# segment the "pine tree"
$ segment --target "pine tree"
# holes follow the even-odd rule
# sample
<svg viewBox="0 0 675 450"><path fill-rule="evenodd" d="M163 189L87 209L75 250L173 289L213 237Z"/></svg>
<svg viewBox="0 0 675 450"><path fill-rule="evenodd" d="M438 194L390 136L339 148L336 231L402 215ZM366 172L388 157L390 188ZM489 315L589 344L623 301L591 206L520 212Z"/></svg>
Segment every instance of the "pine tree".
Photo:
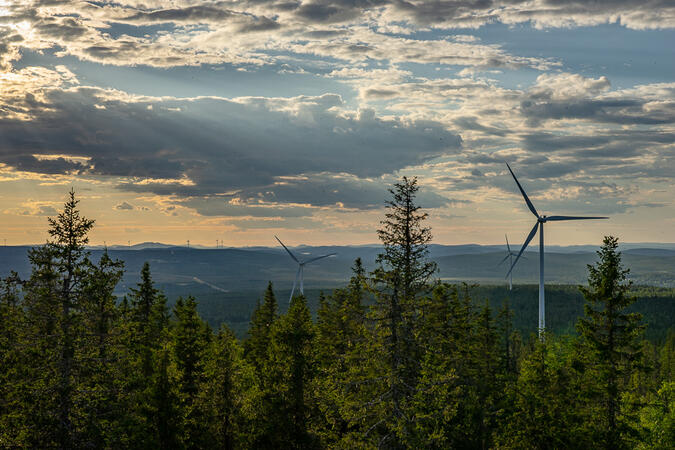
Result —
<svg viewBox="0 0 675 450"><path fill-rule="evenodd" d="M314 432L321 437L323 446L331 446L340 440L341 436L349 430L349 422L342 409L342 399L348 394L350 365L362 357L358 349L365 341L365 308L363 304L365 292L365 271L359 257L352 268L353 274L347 287L343 289L336 289L332 295L326 296L321 293L317 315L316 337L314 343L317 372L314 382L314 389L317 394L322 420L314 424Z"/></svg>
<svg viewBox="0 0 675 450"><path fill-rule="evenodd" d="M131 303L129 312L132 330L130 337L133 341L133 346L139 354L141 369L142 379L147 380L151 378L153 362L152 358L153 352L157 350L161 344L159 340L162 329L166 326L166 299L162 293L154 287L149 264L145 262L141 271L141 279L136 288L132 288L130 297Z"/></svg>
<svg viewBox="0 0 675 450"><path fill-rule="evenodd" d="M627 313L626 310L636 299L628 293L632 283L626 279L630 270L622 268L621 255L617 250L618 238L606 236L598 253L599 261L594 265L589 265L588 287L579 287L586 300L584 307L584 317L580 318L577 327L588 356L588 368L595 383L594 402L599 402L600 416L595 419L597 445L609 449L628 448L631 437L637 433L631 425L632 420L628 410L622 408L621 397L626 388L628 377L638 369L642 354L641 338L645 327L640 324L641 316L636 313Z"/></svg>
<svg viewBox="0 0 675 450"><path fill-rule="evenodd" d="M199 407L208 424L208 435L206 439L209 447L227 450L232 450L239 444L243 417L241 413L242 405L241 395L239 391L242 368L242 358L240 345L232 332L227 326L223 325L218 333L211 342L209 347L205 365L205 382L199 396Z"/></svg>
<svg viewBox="0 0 675 450"><path fill-rule="evenodd" d="M172 373L170 345L166 342L156 353L156 368L153 372L148 405L153 414L149 416L154 441L150 443L141 441L137 439L131 439L135 446L143 448L177 449L182 448L183 444L181 437L183 422L182 410L176 382Z"/></svg>
<svg viewBox="0 0 675 450"><path fill-rule="evenodd" d="M47 218L50 226L48 232L54 241L47 242L47 247L52 251L60 277L58 285L61 306L59 326L60 342L58 369L59 374L58 395L59 408L58 412L57 439L60 446L65 448L73 445L73 432L72 413L76 371L74 358L76 342L78 338L81 303L81 289L89 267L88 254L85 250L85 246L88 242L88 234L95 221L81 217L76 205L80 202L75 199L75 193L71 189L68 201L64 205L64 210L55 219Z"/></svg>
<svg viewBox="0 0 675 450"><path fill-rule="evenodd" d="M426 299L422 319L421 337L424 349L419 382L410 407L417 420L415 424L413 434L405 440L408 447L419 448L456 448L455 436L460 428L457 418L464 401L457 363L457 349L467 345L470 337L467 333L460 333L456 336L454 330L462 319L456 315L458 299L456 287L446 284L439 284L434 289L430 298ZM457 341L456 337L461 337L463 341Z"/></svg>
<svg viewBox="0 0 675 450"><path fill-rule="evenodd" d="M0 280L0 446L11 447L22 447L22 442L19 437L23 426L21 392L27 374L22 359L23 352L19 340L22 336L22 330L25 325L24 314L20 303L21 297L20 293L21 283L17 273L13 272L4 279Z"/></svg>
<svg viewBox="0 0 675 450"><path fill-rule="evenodd" d="M268 444L273 448L305 449L316 447L316 438L310 432L311 413L313 409L314 399L310 388L315 372L312 343L315 331L304 296L300 295L293 298L287 313L279 318L273 327L269 352L270 358L270 375L268 379L271 389L271 400L273 407L268 410L272 413L270 427L271 435Z"/></svg>
<svg viewBox="0 0 675 450"><path fill-rule="evenodd" d="M25 286L25 298L27 325L26 357L32 365L28 391L27 412L29 427L39 431L27 436L29 446L68 448L84 444L81 426L83 412L75 402L81 373L89 362L76 352L85 337L86 331L83 324L83 309L85 302L83 291L91 274L92 265L85 247L88 242L88 233L95 222L81 216L77 206L79 202L72 189L62 211L56 218L48 218L50 240L42 247L33 248L28 254L33 273Z"/></svg>
<svg viewBox="0 0 675 450"><path fill-rule="evenodd" d="M212 336L211 330L206 323L202 321L197 312L197 304L195 298L190 296L185 299L179 298L174 306L173 310L175 319L171 331L172 339L173 359L176 365L178 389L182 412L183 422L183 443L186 448L199 448L203 446L206 433L204 420L195 404L204 379L204 370L206 351Z"/></svg>
<svg viewBox="0 0 675 450"><path fill-rule="evenodd" d="M248 417L251 430L247 439L248 446L268 448L272 445L274 422L275 413L272 399L270 365L270 350L272 330L279 317L278 306L272 283L269 282L265 292L262 305L259 300L252 315L247 337L243 344L245 362L248 366L245 379L249 382L246 402L250 405Z"/></svg>
<svg viewBox="0 0 675 450"><path fill-rule="evenodd" d="M121 397L118 391L118 381L124 377L120 365L119 331L116 327L118 313L116 304L117 300L113 293L123 274L123 263L111 259L105 250L98 264L91 267L90 276L83 282L81 307L83 325L86 331L84 338L76 352L80 360L87 361L83 366L81 376L81 392L76 399L82 406L84 445L99 448L114 446L121 432L119 427L125 412Z"/></svg>
<svg viewBox="0 0 675 450"><path fill-rule="evenodd" d="M390 190L393 198L386 202L387 211L378 233L385 250L377 257L377 267L371 275L372 287L376 300L370 319L374 324L375 341L366 344L361 353L367 356L366 365L353 375L358 378L353 381L363 387L362 405L354 411L356 417L363 417L364 409L369 417L364 433L368 435L368 439L388 448L399 448L412 430L415 418L406 412L407 405L415 391L421 369L422 351L417 338L421 325L421 296L429 290L429 282L436 269L436 264L428 260L428 244L431 240L431 231L422 224L427 216L415 202L418 189L417 180L405 177Z"/></svg>
<svg viewBox="0 0 675 450"><path fill-rule="evenodd" d="M503 420L502 427L496 437L498 448L517 449L525 448L540 449L583 448L598 448L587 431L589 418L584 414L582 392L585 380L576 373L574 368L577 357L573 343L557 340L549 334L543 340L532 335L527 350L521 363L521 371L516 385L508 391L512 399L514 412Z"/></svg>
<svg viewBox="0 0 675 450"><path fill-rule="evenodd" d="M265 292L262 304L258 303L252 315L247 338L244 343L244 355L256 368L260 374L264 370L268 356L268 351L272 326L279 316L278 309L278 304L274 292L272 283L269 282Z"/></svg>
<svg viewBox="0 0 675 450"><path fill-rule="evenodd" d="M163 408L172 401L173 392L160 385L168 374L159 374L158 370L170 370L168 365L163 369L162 358L167 358L166 351L168 339L168 314L166 306L166 298L162 292L156 288L152 279L150 267L146 261L141 271L141 279L136 288L132 288L129 297L125 296L120 309L121 322L120 326L121 338L126 345L124 364L128 369L125 374L125 386L129 399L130 415L128 428L129 440L136 442L139 446L150 447L157 446L162 432L159 428L164 416Z"/></svg>
<svg viewBox="0 0 675 450"><path fill-rule="evenodd" d="M28 257L32 267L31 275L24 285L25 326L20 338L23 366L23 375L22 379L24 386L21 391L22 419L22 428L16 431L21 435L20 442L24 447L57 447L58 411L59 410L57 392L58 369L57 364L60 355L59 322L60 313L59 286L59 275L53 253L49 247L41 246L29 250Z"/></svg>
<svg viewBox="0 0 675 450"><path fill-rule="evenodd" d="M498 312L496 325L499 338L499 342L500 354L499 359L501 366L501 372L502 376L507 378L507 380L512 381L514 376L518 374L517 363L519 358L521 338L519 332L513 329L513 321L514 313L510 306L508 299L504 299L501 307Z"/></svg>

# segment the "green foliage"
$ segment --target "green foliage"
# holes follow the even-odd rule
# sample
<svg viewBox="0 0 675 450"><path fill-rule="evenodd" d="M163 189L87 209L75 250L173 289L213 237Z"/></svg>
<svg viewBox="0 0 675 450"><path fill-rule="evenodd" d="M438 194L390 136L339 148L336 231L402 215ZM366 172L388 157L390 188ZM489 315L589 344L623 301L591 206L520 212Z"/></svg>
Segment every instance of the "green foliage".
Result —
<svg viewBox="0 0 675 450"><path fill-rule="evenodd" d="M241 347L231 330L224 325L210 342L205 359L204 380L197 402L206 426L205 437L202 443L204 448L209 447L227 450L234 449L236 445L245 438L245 430L244 418L241 412L243 408L243 402L241 389L244 367L242 362Z"/></svg>
<svg viewBox="0 0 675 450"><path fill-rule="evenodd" d="M185 448L202 448L205 444L205 424L200 409L195 403L205 378L204 372L208 346L212 336L212 331L199 317L196 310L196 301L192 296L185 299L179 299L173 310L174 320L171 324L171 347L175 364L177 388L180 402L182 421L181 432Z"/></svg>
<svg viewBox="0 0 675 450"><path fill-rule="evenodd" d="M296 295L281 316L271 282L251 317L247 337L242 343L226 325L215 334L199 312L197 300L191 296L178 299L169 313L166 297L153 281L149 264L144 264L138 285L121 300L113 296L122 275L122 265L105 253L94 263L84 248L93 222L80 216L72 191L59 217L49 220L51 241L30 251L31 277L22 281L15 273L0 281L0 448L155 448L174 449L451 448L474 449L497 448L624 448L653 449L669 448L675 440L675 332L659 331L653 341L645 341L634 298L642 295L653 323L665 330L673 292L649 289L632 290L613 238L606 238L596 265L589 267L589 285L576 294L565 286L549 286L555 333L522 340L536 325L536 302L527 307L525 300L537 297L522 285L507 293L503 288L432 283L435 266L425 260L430 231L422 225L426 215L415 205L416 181L405 179L394 188L380 235L386 248L375 271L368 275L357 259L349 283L319 298L314 322L305 297ZM577 336L569 323L581 313Z"/></svg>
<svg viewBox="0 0 675 450"><path fill-rule="evenodd" d="M270 281L264 295L263 304L258 303L252 314L249 331L249 335L244 344L244 353L246 357L256 368L260 375L265 369L267 364L272 327L274 323L278 318L278 307L276 297L274 293L272 284Z"/></svg>
<svg viewBox="0 0 675 450"><path fill-rule="evenodd" d="M651 401L640 410L639 417L639 423L643 430L641 438L636 444L636 448L641 449L664 449L672 446L675 441L675 382L671 381L664 381L659 390L650 399Z"/></svg>
<svg viewBox="0 0 675 450"><path fill-rule="evenodd" d="M640 323L642 317L638 314L625 312L626 308L634 302L636 298L629 294L630 284L627 280L628 269L622 269L620 253L617 251L618 239L606 236L598 253L600 260L595 266L589 265L589 288L579 287L588 302L584 308L585 316L579 320L578 329L581 336L581 344L586 352L586 368L595 382L587 387L598 406L598 419L594 423L596 443L608 449L628 448L630 440L637 434L629 409L622 406L621 399L622 393L627 390L627 380L640 366L643 348L641 339L644 328Z"/></svg>
<svg viewBox="0 0 675 450"><path fill-rule="evenodd" d="M588 419L583 403L583 398L579 394L583 384L574 367L575 352L572 343L555 339L548 334L543 340L532 337L521 363L521 368L516 384L509 389L511 411L504 416L500 432L496 435L497 447L518 449L523 448L549 449L564 448L594 448L595 444L587 431Z"/></svg>
<svg viewBox="0 0 675 450"><path fill-rule="evenodd" d="M421 325L421 298L429 289L429 281L436 269L436 264L428 260L428 244L431 240L430 228L423 226L427 216L415 202L418 189L417 180L405 177L390 190L393 199L386 201L387 210L378 233L384 249L376 261L378 265L371 275L371 289L375 296L375 302L367 319L372 323L372 341L364 343L361 353L369 356L363 367L370 367L357 375L357 382L363 389L363 404L355 411L361 416L366 408L373 440L381 445L393 448L401 447L413 431L414 419L406 412L407 406L413 397L420 373L422 351L418 335Z"/></svg>

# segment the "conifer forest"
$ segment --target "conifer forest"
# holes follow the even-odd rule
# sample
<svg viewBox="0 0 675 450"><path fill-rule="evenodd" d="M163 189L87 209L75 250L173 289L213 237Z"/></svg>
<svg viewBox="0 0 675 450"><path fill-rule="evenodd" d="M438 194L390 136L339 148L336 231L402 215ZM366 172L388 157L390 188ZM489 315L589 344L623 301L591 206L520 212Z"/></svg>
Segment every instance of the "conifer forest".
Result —
<svg viewBox="0 0 675 450"><path fill-rule="evenodd" d="M628 279L630 268L623 265L617 237L605 236L595 264L587 266L588 282L578 288L584 299L584 312L569 333L522 334L514 324L518 317L506 299L497 309L473 285L442 283L437 276L437 267L427 256L432 237L425 212L417 202L418 180L405 177L393 186L377 234L383 247L373 271L367 271L359 258L353 262L352 276L339 288L321 295L315 315L297 290L287 310L279 305L289 299L276 295L272 281L260 296L244 339L239 339L224 323L216 330L197 313L199 298L184 296L171 305L153 281L153 265L146 263L138 277L138 285L121 298L113 294L124 272L124 264L105 253L94 260L88 251L88 235L96 223L82 215L72 190L59 214L48 220L49 241L30 250L31 275L27 278L5 273L0 286L0 448L125 449L667 449L675 444L675 335L672 328L653 340L641 315L631 308L638 292Z"/></svg>

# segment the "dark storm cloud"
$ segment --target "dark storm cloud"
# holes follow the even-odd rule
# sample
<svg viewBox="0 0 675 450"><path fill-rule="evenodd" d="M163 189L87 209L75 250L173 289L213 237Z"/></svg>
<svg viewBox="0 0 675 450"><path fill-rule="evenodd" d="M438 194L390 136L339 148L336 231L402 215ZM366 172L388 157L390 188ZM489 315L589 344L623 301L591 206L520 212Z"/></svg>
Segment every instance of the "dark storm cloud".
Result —
<svg viewBox="0 0 675 450"><path fill-rule="evenodd" d="M598 122L626 125L651 125L675 123L675 104L671 105L670 111L652 111L645 109L646 101L641 99L580 99L537 101L528 100L522 102L520 106L522 114L535 124L545 120L578 119L591 119Z"/></svg>
<svg viewBox="0 0 675 450"><path fill-rule="evenodd" d="M410 17L410 21L423 25L431 25L443 22L452 21L458 25L465 24L470 27L474 21L479 21L484 22L498 19L497 15L489 11L496 7L500 6L505 2L496 2L489 0L465 1L459 0L444 0L413 2L402 0L392 0L392 5L394 9L406 14ZM521 3L515 1L510 3Z"/></svg>
<svg viewBox="0 0 675 450"><path fill-rule="evenodd" d="M377 177L459 150L462 140L438 122L377 118L371 113L344 115L333 109L342 106L341 98L333 94L285 99L245 98L234 101L218 98L130 100L116 92L89 88L75 88L68 90L53 89L45 97L50 109L36 108L29 126L23 121L7 119L0 122L0 162L34 172L60 173L78 170L97 175L132 177L140 179L166 179L166 181L121 184L122 189L188 197L203 196L240 191L247 202L258 196L263 200L320 205L344 201L353 207L369 207L382 199L382 187L359 192L348 184L355 182L363 189L368 183L358 184L358 178ZM326 201L319 185L310 181L279 184L281 177L328 172L335 174L349 174L352 179L343 184L329 176L324 176ZM32 155L37 147L42 154L63 154L90 158L87 167L63 160L38 161Z"/></svg>
<svg viewBox="0 0 675 450"><path fill-rule="evenodd" d="M48 174L60 174L84 172L89 167L80 163L65 159L61 157L52 159L41 159L37 158L31 154L14 154L10 151L6 152L3 151L2 162L19 170L30 172Z"/></svg>
<svg viewBox="0 0 675 450"><path fill-rule="evenodd" d="M284 203L292 202L309 204L317 206L332 206L339 204L346 208L378 208L382 206L385 199L390 197L388 189L396 179L361 179L351 176L328 174L315 174L307 179L297 180L285 180L281 183L265 188L263 194L255 191L241 193L240 197L248 201L260 200ZM422 187L416 200L424 207L435 208L448 204L450 200Z"/></svg>
<svg viewBox="0 0 675 450"><path fill-rule="evenodd" d="M313 0L303 2L295 11L296 15L308 21L318 23L335 23L342 22L356 18L365 11L390 3L385 0Z"/></svg>
<svg viewBox="0 0 675 450"><path fill-rule="evenodd" d="M592 2L573 0L454 0L391 0L391 8L394 13L399 13L395 17L416 24L429 26L440 25L456 27L476 27L499 20L504 23L521 23L531 21L537 26L552 27L606 23L619 21L622 25L637 29L673 27L675 20L675 6L671 0L649 0L641 2L626 0L609 0Z"/></svg>
<svg viewBox="0 0 675 450"><path fill-rule="evenodd" d="M207 5L196 5L183 8L176 8L141 11L118 20L127 23L136 23L145 25L157 23L191 24L232 22L238 24L236 31L242 33L268 31L280 28L280 24L276 21L264 16L257 16L236 11L226 8L232 4L219 3Z"/></svg>
<svg viewBox="0 0 675 450"><path fill-rule="evenodd" d="M220 5L196 5L183 8L162 9L151 11L140 11L132 15L125 17L124 20L131 22L137 21L142 22L185 22L216 21L228 19L236 15L232 10L222 8Z"/></svg>
<svg viewBox="0 0 675 450"><path fill-rule="evenodd" d="M611 158L616 162L624 162L619 159L644 155L646 150L661 145L675 142L675 134L656 130L616 130L611 132L599 132L592 135L563 135L547 133L533 133L523 137L523 142L528 150L547 153L556 152L574 157L580 162L588 158Z"/></svg>

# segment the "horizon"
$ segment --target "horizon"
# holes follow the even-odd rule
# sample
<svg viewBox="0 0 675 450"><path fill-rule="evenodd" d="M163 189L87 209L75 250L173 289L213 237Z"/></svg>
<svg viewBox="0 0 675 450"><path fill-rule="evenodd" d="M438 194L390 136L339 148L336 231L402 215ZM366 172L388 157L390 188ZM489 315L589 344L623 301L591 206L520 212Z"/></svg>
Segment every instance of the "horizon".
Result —
<svg viewBox="0 0 675 450"><path fill-rule="evenodd" d="M83 215L97 221L90 237L92 244L158 241L212 246L219 239L228 247L267 245L275 233L294 245L366 245L374 241L390 186L403 176L418 176L420 188L418 202L428 212L435 243L499 245L504 235L521 244L534 221L505 165L507 161L541 214L610 216L604 223L557 223L546 228L546 245L599 245L606 234L627 242L675 242L675 7L667 4L511 2L367 2L301 0L294 4L237 0L230 2L182 0L141 5L135 1L82 3L0 2L0 33L5 50L0 57L0 213L3 223L0 244L19 245L47 240L47 217L58 213L71 187L76 191Z"/></svg>
<svg viewBox="0 0 675 450"><path fill-rule="evenodd" d="M260 248L284 250L280 245L270 245L220 246L195 243L191 242L189 246L184 243L174 243L151 241L128 243L109 243L103 244L89 243L84 247L91 249L113 248L117 250L139 250L140 246L158 245L162 248L180 248L201 250L251 249ZM331 247L369 248L382 247L381 243L373 242L364 244L343 244L339 245L329 244L308 245L304 244L285 244L289 248L308 248ZM675 247L675 242L625 242L619 241L619 250L628 246L631 250L636 248L655 249L662 247ZM427 246L456 247L467 247L471 246L482 247L495 247L506 248L506 243L490 243L482 244L471 242L452 244L432 242ZM600 247L603 243L579 243L564 245L546 243L545 247L563 248L586 247ZM42 243L6 244L0 247L36 247L46 244ZM538 243L530 243L525 252L538 252ZM522 244L510 242L513 249L518 250Z"/></svg>

